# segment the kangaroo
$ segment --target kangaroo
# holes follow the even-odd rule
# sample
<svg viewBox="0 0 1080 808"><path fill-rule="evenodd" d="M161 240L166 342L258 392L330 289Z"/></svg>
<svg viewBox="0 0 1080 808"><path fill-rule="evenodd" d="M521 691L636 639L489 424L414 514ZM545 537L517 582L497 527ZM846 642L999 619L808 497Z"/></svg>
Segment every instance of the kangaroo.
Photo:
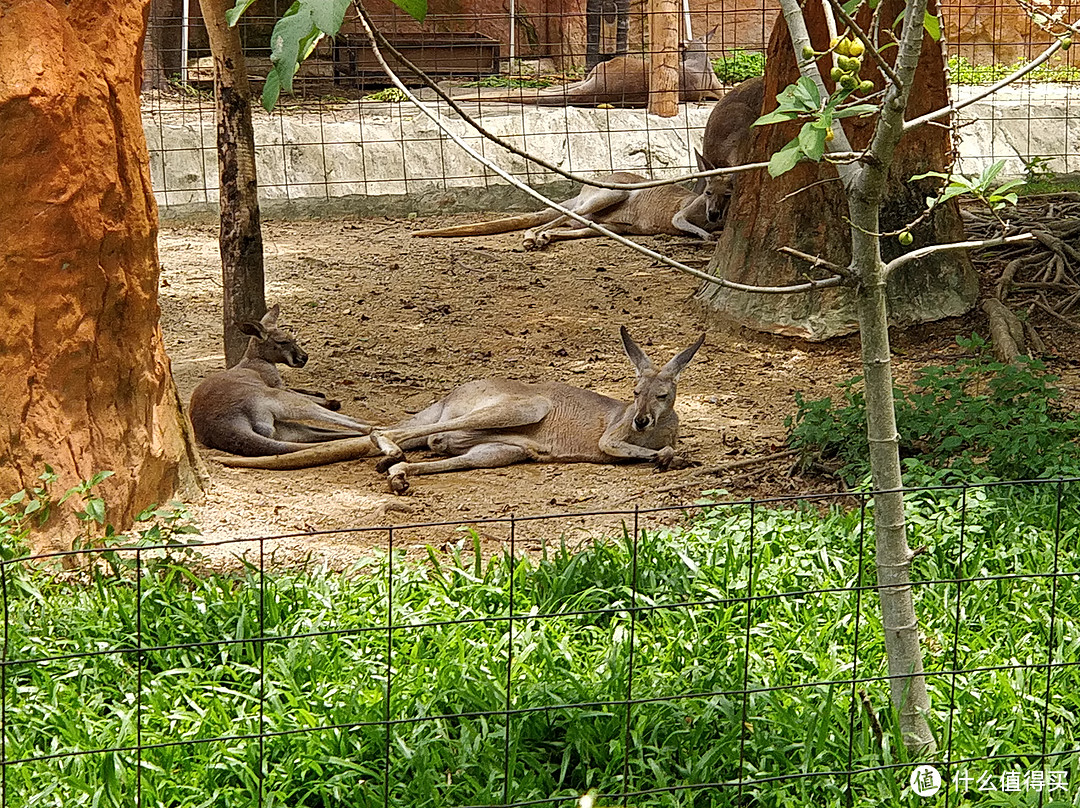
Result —
<svg viewBox="0 0 1080 808"><path fill-rule="evenodd" d="M516 102L548 106L594 106L602 104L626 107L643 107L648 105L649 96L651 65L646 54L622 54L595 66L583 80L566 85L541 89L532 93L518 92L513 94L455 97L455 101L493 101ZM679 85L680 101L695 101L720 97L723 89L715 74L709 57L708 44L716 30L703 37L698 37L681 44L682 56Z"/></svg>
<svg viewBox="0 0 1080 808"><path fill-rule="evenodd" d="M702 152L698 157L699 166L704 170L744 165L748 160L753 123L761 114L764 101L764 78L757 77L741 82L716 103L711 111L704 130ZM720 181L713 184L713 192L718 198L716 206L719 210L721 219L726 211L732 189L732 180L730 175L714 178ZM705 179L700 179L695 189L700 193L704 187Z"/></svg>
<svg viewBox="0 0 1080 808"><path fill-rule="evenodd" d="M373 431L369 437L345 440L274 457L224 459L229 466L283 469L301 468L384 454L378 468L388 473L391 490L401 494L409 489L408 476L480 468L495 468L529 461L615 463L626 461L652 461L665 470L677 460L674 452L679 420L674 408L677 379L704 342L705 334L658 370L622 326L620 333L624 350L635 369L637 381L632 402L628 403L559 382L526 383L501 379L484 379L463 384L420 413L384 430ZM407 462L402 451L426 448L450 457L424 462Z"/></svg>
<svg viewBox="0 0 1080 808"><path fill-rule="evenodd" d="M277 323L281 307L274 305L259 322L238 323L239 330L251 337L242 360L232 368L214 373L202 381L192 393L189 414L197 440L206 447L245 456L274 455L306 448L310 443L363 436L370 433L372 426L336 412L341 404L318 392L285 387L275 364L280 363L295 368L304 366L309 358L289 333Z"/></svg>
<svg viewBox="0 0 1080 808"><path fill-rule="evenodd" d="M587 186L563 205L589 220L601 224L619 234L633 235L688 234L707 240L720 221L729 188L725 176L703 180L701 189L696 192L677 186L659 186L641 189L610 189ZM495 234L524 230L523 245L526 249L544 249L550 242L602 235L595 230L582 226L568 216L550 208L538 212L489 221L414 232L415 237L451 237ZM646 181L644 177L630 172L615 172L601 178L610 183L637 183ZM699 156L699 167L704 168Z"/></svg>

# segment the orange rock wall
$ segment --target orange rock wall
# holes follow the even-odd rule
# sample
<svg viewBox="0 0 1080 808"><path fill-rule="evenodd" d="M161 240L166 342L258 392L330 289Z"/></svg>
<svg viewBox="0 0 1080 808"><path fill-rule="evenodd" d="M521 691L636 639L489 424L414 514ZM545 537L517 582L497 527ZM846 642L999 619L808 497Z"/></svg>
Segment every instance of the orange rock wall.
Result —
<svg viewBox="0 0 1080 808"><path fill-rule="evenodd" d="M60 474L59 493L103 469L116 473L101 489L112 507L108 516L118 526L126 526L146 504L168 500L176 490L186 446L158 320L157 210L152 196L138 96L145 3L128 0L0 0L0 209L5 213L0 245L0 497L32 484L48 463ZM60 544L70 546L70 531Z"/></svg>

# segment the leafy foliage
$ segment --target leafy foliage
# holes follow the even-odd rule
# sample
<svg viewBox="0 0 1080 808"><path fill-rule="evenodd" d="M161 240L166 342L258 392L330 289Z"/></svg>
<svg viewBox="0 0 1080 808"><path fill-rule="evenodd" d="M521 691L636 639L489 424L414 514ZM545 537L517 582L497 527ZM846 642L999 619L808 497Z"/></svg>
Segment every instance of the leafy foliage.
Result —
<svg viewBox="0 0 1080 808"><path fill-rule="evenodd" d="M1023 360L1016 364L1003 364L990 357L985 341L974 335L970 340L958 339L959 344L975 354L945 367L927 367L916 372L911 391L897 387L894 392L901 454L932 466L952 468L1002 479L1027 479L1080 472L1080 420L1062 410L1060 389L1055 386L1056 380L1038 360ZM837 405L829 398L813 401L796 396L797 414L788 421L790 443L804 452L837 460L846 478L859 479L868 472L869 462L865 433L865 402L858 377L842 385L842 399Z"/></svg>
<svg viewBox="0 0 1080 808"><path fill-rule="evenodd" d="M537 77L531 78L518 76L493 75L474 81L466 82L461 85L466 87L503 88L545 88L553 85L553 81L546 78Z"/></svg>
<svg viewBox="0 0 1080 808"><path fill-rule="evenodd" d="M335 36L341 28L345 14L352 5L352 0L295 0L274 26L271 34L270 49L271 70L264 85L262 104L267 111L273 110L282 91L291 92L293 79L300 63L310 55L325 36ZM419 22L423 22L427 12L427 0L391 0L399 7ZM229 26L234 26L255 0L236 0L236 5L225 13Z"/></svg>
<svg viewBox="0 0 1080 808"><path fill-rule="evenodd" d="M628 534L575 551L564 545L538 559L481 558L475 533L423 562L377 558L345 574L320 568L265 573L256 566L201 575L144 547L141 564L94 565L78 577L18 564L6 565L6 797L8 807L127 805L137 790L146 806L384 806L431 806L573 799L588 790L665 789L639 801L650 805L795 805L902 804L908 772L889 703L877 599L859 588L873 585L872 506L768 508L737 503L709 505L685 530ZM909 497L910 532L927 549L916 561L917 578L946 582L917 586L935 708L933 725L955 760L1038 755L1046 743L1040 716L1047 715L1051 754L1077 747L1080 669L1067 664L1047 674L1044 660L1073 658L1080 594L1070 556L1056 549L1076 544L1079 504L1075 487L1025 493L1023 487L915 492ZM2 510L17 522L33 497L26 494ZM737 780L749 780L742 786L694 792L687 786ZM1076 755L1059 764L1076 783ZM111 748L126 750L66 756L67 751ZM1065 578L1055 585L1044 572L1061 567ZM14 533L0 527L1 546L10 547ZM975 804L963 793L952 796L958 807Z"/></svg>
<svg viewBox="0 0 1080 808"><path fill-rule="evenodd" d="M734 84L755 77L763 75L765 66L765 54L758 51L749 51L741 49L733 49L725 55L712 61L712 68L721 82Z"/></svg>
<svg viewBox="0 0 1080 808"><path fill-rule="evenodd" d="M993 84L1005 78L1020 69L1026 62L1021 61L1011 64L976 64L962 56L949 56L948 65L952 82L959 85L982 85ZM1074 83L1080 80L1080 68L1064 63L1053 64L1048 62L1036 68L1025 77L1025 81L1044 83Z"/></svg>
<svg viewBox="0 0 1080 808"><path fill-rule="evenodd" d="M983 202L992 210L998 210L1007 206L1016 204L1018 197L1016 191L1024 186L1025 179L1013 179L994 187L996 181L1005 164L1004 160L999 160L987 167L978 178L971 178L961 175L932 171L911 177L913 182L928 178L944 179L946 183L938 197L927 197L926 201L928 209L957 196L968 195Z"/></svg>
<svg viewBox="0 0 1080 808"><path fill-rule="evenodd" d="M815 162L820 161L824 153L827 141L831 139L833 122L845 118L877 112L877 106L872 104L856 104L840 107L856 90L840 88L826 99L822 99L817 85L808 77L800 77L795 84L788 86L778 97L778 108L756 120L754 126L764 126L802 118L809 118L796 137L772 156L768 169L770 176L776 177L790 170L804 158Z"/></svg>

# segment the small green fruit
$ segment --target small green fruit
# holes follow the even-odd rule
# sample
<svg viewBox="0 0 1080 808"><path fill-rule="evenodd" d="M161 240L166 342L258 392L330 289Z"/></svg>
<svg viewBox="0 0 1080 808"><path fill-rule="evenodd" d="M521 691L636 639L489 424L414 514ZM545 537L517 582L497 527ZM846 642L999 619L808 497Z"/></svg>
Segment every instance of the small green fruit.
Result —
<svg viewBox="0 0 1080 808"><path fill-rule="evenodd" d="M906 246L910 246L913 242L913 235L908 231L902 231L898 236L898 240L901 245Z"/></svg>
<svg viewBox="0 0 1080 808"><path fill-rule="evenodd" d="M839 82L845 73L842 69L838 67L831 68L830 75L831 79L835 82Z"/></svg>
<svg viewBox="0 0 1080 808"><path fill-rule="evenodd" d="M874 91L875 87L873 82L869 80L864 80L859 84L858 88L858 92L862 94L870 93Z"/></svg>
<svg viewBox="0 0 1080 808"><path fill-rule="evenodd" d="M814 59L817 54L815 50L811 46L807 45L802 49L802 55L804 60L809 60Z"/></svg>
<svg viewBox="0 0 1080 808"><path fill-rule="evenodd" d="M848 56L851 43L850 39L844 38L835 45L836 52L844 56Z"/></svg>
<svg viewBox="0 0 1080 808"><path fill-rule="evenodd" d="M855 75L847 74L840 79L840 86L846 90L855 90L859 85L859 80Z"/></svg>
<svg viewBox="0 0 1080 808"><path fill-rule="evenodd" d="M860 57L865 51L865 47L861 41L855 40L850 43L847 52L847 54L852 57Z"/></svg>
<svg viewBox="0 0 1080 808"><path fill-rule="evenodd" d="M1060 39L1060 45L1062 50L1068 50L1072 43L1072 37L1066 36Z"/></svg>

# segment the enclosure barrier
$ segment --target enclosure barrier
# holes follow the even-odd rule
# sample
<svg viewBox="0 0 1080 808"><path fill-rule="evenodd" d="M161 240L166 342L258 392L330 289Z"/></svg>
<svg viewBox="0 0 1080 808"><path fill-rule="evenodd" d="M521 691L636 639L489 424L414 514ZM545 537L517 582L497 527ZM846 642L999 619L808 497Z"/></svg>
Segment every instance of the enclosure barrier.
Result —
<svg viewBox="0 0 1080 808"><path fill-rule="evenodd" d="M907 492L914 584L938 751L925 759L907 755L893 721L875 589L871 495L862 493L704 503L675 507L488 519L260 537L187 546L171 521L142 533L142 542L30 558L5 549L0 575L4 627L0 672L0 806L59 805L408 805L795 805L897 804L913 792L927 805L958 805L1023 796L1031 804L1076 804L1078 744L1078 479L919 487ZM314 540L369 547L366 560L343 572L278 560L278 552Z"/></svg>
<svg viewBox="0 0 1080 808"><path fill-rule="evenodd" d="M260 198L269 216L440 214L482 209L503 210L528 201L470 158L391 87L351 15L337 41L322 43L295 80L296 95L285 96L273 114L253 113ZM473 0L432 12L421 26L387 2L366 2L378 29L438 81L457 83L456 92L502 98L579 80L588 66L618 54L651 54L648 11L643 3L568 4L528 0L509 7ZM218 200L216 137L209 47L196 3L185 16L177 0L151 9L142 101L154 193L164 217L216 215ZM508 142L577 175L594 176L614 171L629 171L670 179L696 169L695 157L712 103L686 102L672 118L596 104L556 107L491 101L462 103L479 124ZM966 110L958 118L959 171L975 174L1003 159L1007 175L1039 177L1077 171L1076 49L1062 52L1030 79ZM956 101L1007 74L1011 65L1038 54L1049 37L1030 21L1014 0L964 0L941 5ZM729 4L688 2L679 33L686 38L713 33L708 46L719 78L726 87L760 72L779 5L771 0L738 0ZM564 178L490 144L444 104L438 105L451 131L533 187L550 187ZM258 3L241 19L240 28L256 92L269 66L270 30L289 4ZM417 78L395 63L405 82L419 89Z"/></svg>

